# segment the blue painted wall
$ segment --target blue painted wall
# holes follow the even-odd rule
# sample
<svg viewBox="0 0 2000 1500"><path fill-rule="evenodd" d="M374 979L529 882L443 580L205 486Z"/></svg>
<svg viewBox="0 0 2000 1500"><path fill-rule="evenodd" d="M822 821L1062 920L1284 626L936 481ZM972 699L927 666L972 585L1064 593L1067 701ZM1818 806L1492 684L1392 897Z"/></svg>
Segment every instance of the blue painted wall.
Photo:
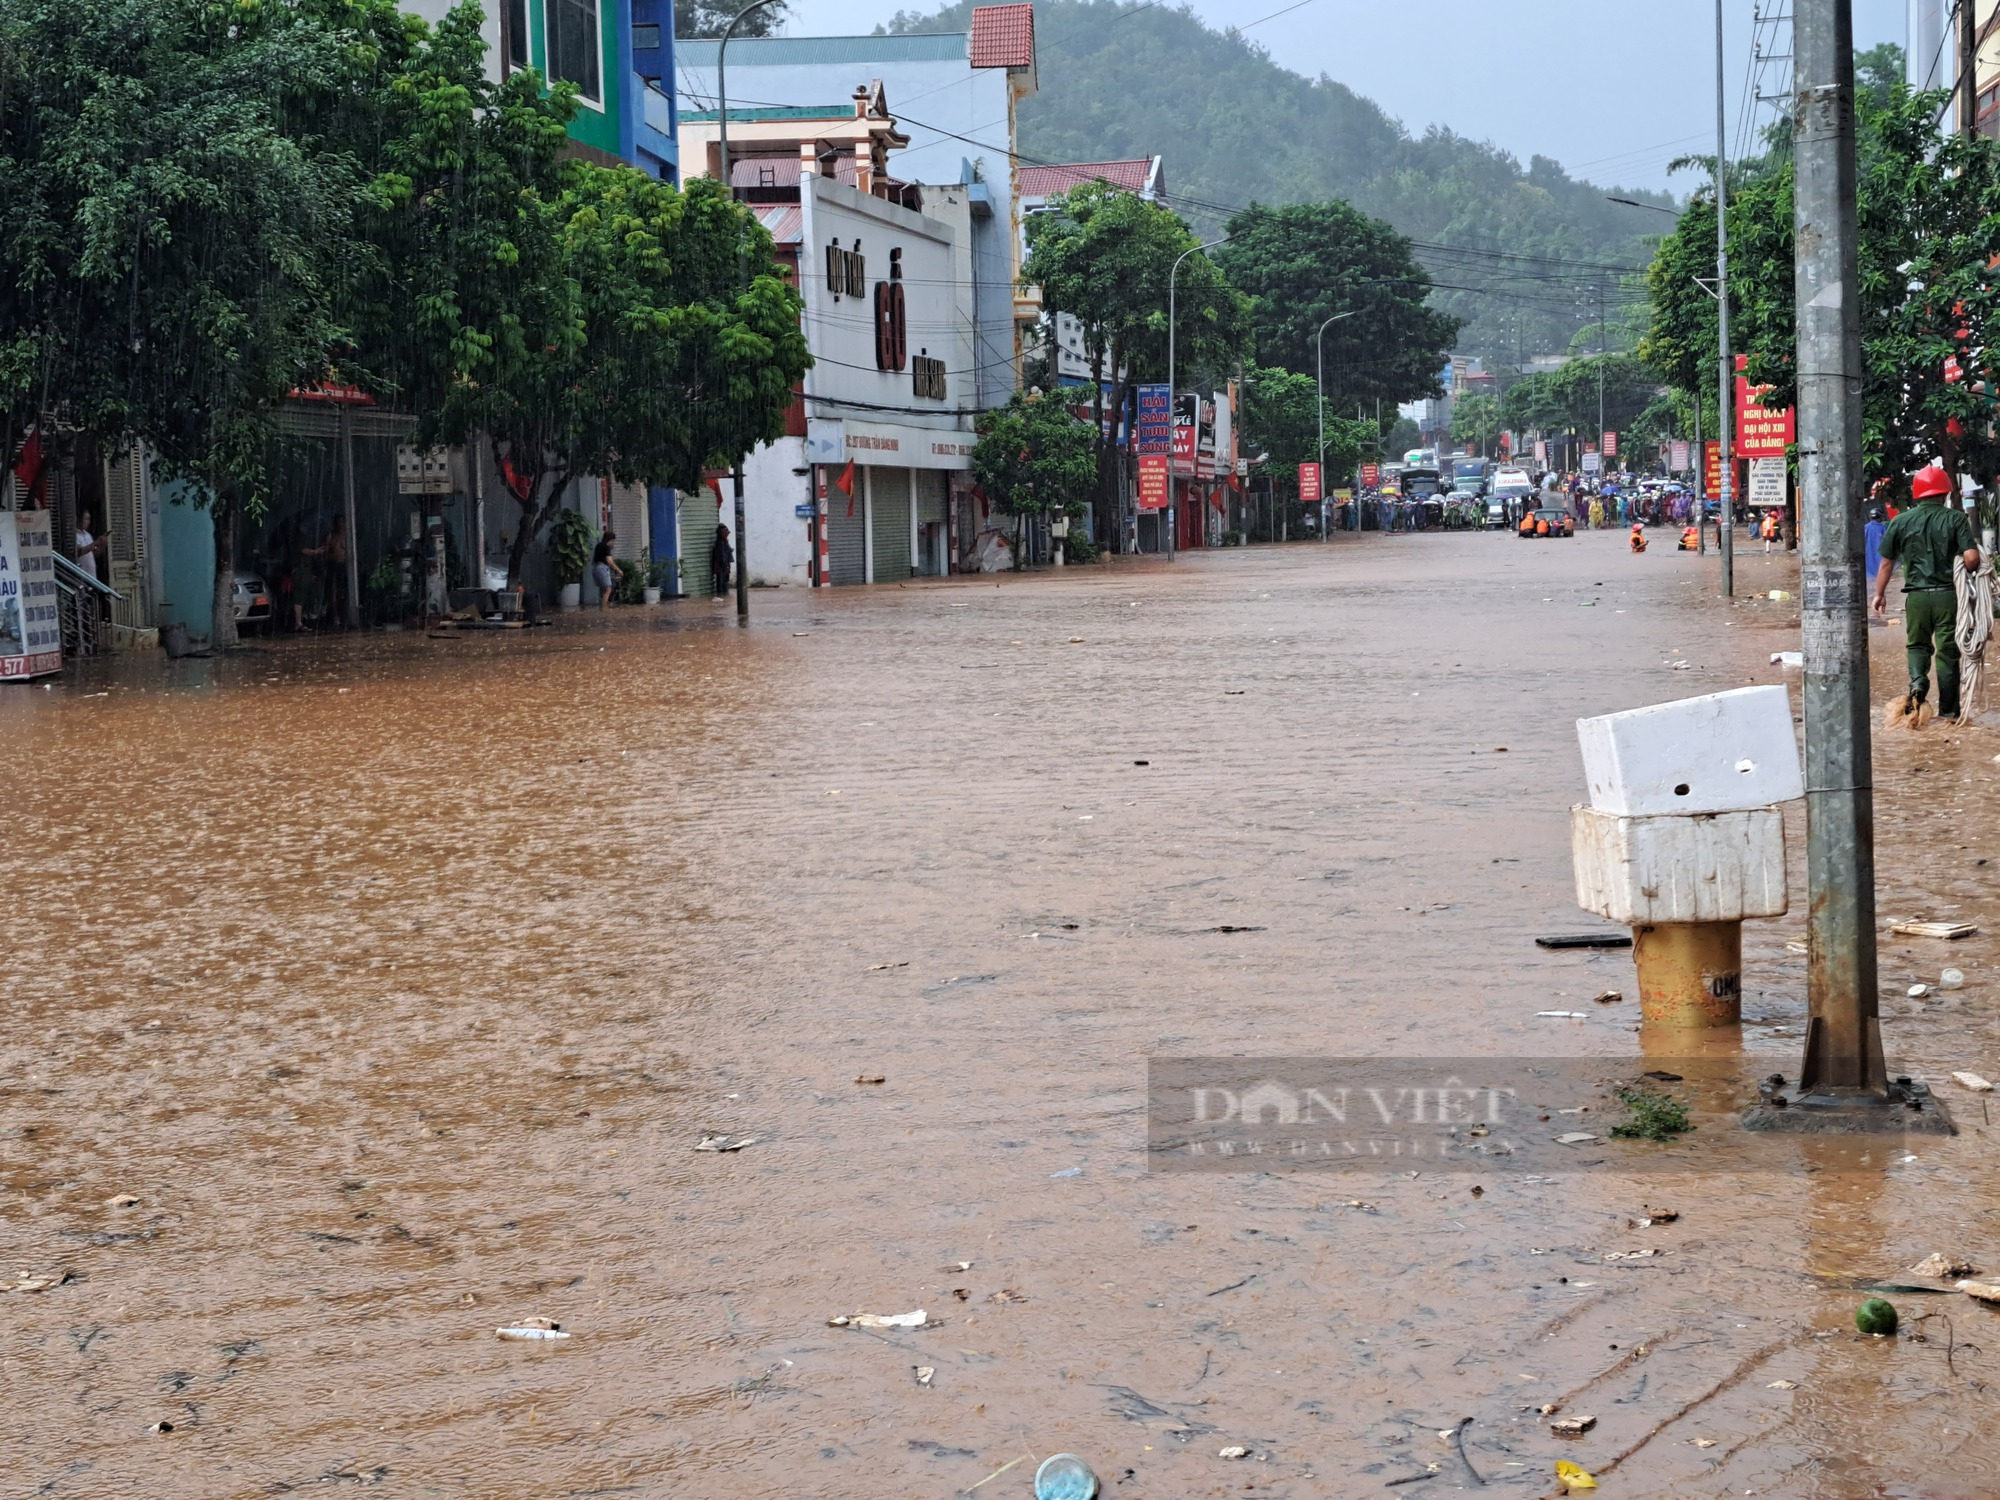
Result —
<svg viewBox="0 0 2000 1500"><path fill-rule="evenodd" d="M208 511L190 503L191 487L177 480L160 487L159 528L162 592L159 604L160 624L182 623L193 638L206 641L211 633L213 613L214 561L214 528Z"/></svg>

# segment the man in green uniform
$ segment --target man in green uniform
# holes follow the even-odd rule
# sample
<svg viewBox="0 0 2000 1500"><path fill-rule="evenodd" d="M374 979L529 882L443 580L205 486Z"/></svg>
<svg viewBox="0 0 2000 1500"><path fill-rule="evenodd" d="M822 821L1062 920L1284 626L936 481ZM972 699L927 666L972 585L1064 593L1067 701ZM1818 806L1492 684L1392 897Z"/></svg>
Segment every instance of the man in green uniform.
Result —
<svg viewBox="0 0 2000 1500"><path fill-rule="evenodd" d="M1940 718L1956 719L1960 713L1959 654L1955 638L1957 595L1953 573L1953 561L1961 559L1970 571L1979 568L1979 553L1965 514L1940 502L1953 488L1945 471L1932 465L1912 477L1911 493L1916 503L1889 523L1880 543L1880 565L1874 582L1873 609L1877 616L1885 615L1887 584L1898 560L1903 564L1907 654L1910 683L1908 708L1912 711L1926 699L1933 655L1936 661Z"/></svg>

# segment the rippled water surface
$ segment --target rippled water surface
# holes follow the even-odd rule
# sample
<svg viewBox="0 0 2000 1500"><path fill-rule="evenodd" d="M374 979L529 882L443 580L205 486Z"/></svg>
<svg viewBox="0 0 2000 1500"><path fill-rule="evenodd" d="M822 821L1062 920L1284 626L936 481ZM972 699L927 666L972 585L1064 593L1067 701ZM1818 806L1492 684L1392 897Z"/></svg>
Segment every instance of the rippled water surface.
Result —
<svg viewBox="0 0 2000 1500"><path fill-rule="evenodd" d="M1149 1174L1144 1156L1146 1059L1171 1053L1640 1054L1634 1009L1586 999L1632 983L1629 954L1543 953L1533 934L1574 927L1566 809L1581 796L1575 717L1780 676L1766 658L1797 643L1793 604L1713 601L1713 559L1625 552L1616 533L1527 546L1504 534L1394 537L908 588L755 594L749 630L704 600L524 633L256 645L220 661L93 663L57 685L0 688L8 798L8 1026L0 1045L0 1273L71 1280L4 1296L10 1423L0 1494L214 1499L352 1484L404 1495L948 1496L1015 1497L1049 1452L1084 1454L1115 1498L1551 1490L1557 1457L1598 1470L1607 1496L1991 1494L2000 1314L1956 1297L1899 1299L1927 1340L1855 1337L1856 1286L1946 1248L2000 1273L1986 1105L1953 1094L1963 1133L1858 1169L1734 1172L1719 1136L1695 1175L1462 1176ZM1885 1034L1904 1069L1999 1073L1992 945L1996 734L1974 729L1880 742L1882 912L1979 921L1974 939L1884 946ZM1804 999L1801 914L1745 930L1745 1045L1790 1072ZM833 1315L926 1309L936 1326L913 1332L829 1328ZM494 1327L535 1315L563 1323L567 1343L502 1343ZM1786 562L1744 558L1744 592L1794 588ZM1596 1416L1585 1439L1551 1438L1538 1405ZM1942 999L1901 998L1949 961L1970 981ZM1900 681L1900 653L1876 630L1878 697ZM1681 1214L1672 1226L1627 1227L1665 1193ZM712 1133L755 1140L736 1153L694 1150ZM1669 1252L1635 1265L1602 1258L1639 1243Z"/></svg>

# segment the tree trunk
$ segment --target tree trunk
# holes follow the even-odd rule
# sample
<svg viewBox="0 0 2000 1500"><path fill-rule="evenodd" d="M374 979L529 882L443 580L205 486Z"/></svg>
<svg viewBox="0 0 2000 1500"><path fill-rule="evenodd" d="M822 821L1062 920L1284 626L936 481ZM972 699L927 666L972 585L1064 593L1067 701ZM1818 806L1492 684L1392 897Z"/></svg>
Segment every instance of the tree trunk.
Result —
<svg viewBox="0 0 2000 1500"><path fill-rule="evenodd" d="M234 532L235 502L218 495L211 501L215 570L214 575L210 644L211 650L221 650L237 644L239 639L234 612L235 538Z"/></svg>
<svg viewBox="0 0 2000 1500"><path fill-rule="evenodd" d="M544 499L538 504L533 497L542 490L544 481L552 478L544 471L538 471L531 480L528 500L522 501L515 495L521 514L509 559L508 587L512 589L519 587L528 549L535 539L554 517L570 477L567 473L554 476Z"/></svg>

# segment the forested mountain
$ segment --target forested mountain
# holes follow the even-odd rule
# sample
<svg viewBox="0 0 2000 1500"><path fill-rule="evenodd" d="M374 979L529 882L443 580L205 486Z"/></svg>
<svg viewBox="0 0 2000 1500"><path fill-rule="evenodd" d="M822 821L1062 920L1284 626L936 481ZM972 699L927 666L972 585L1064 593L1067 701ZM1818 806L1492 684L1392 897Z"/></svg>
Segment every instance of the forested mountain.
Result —
<svg viewBox="0 0 2000 1500"><path fill-rule="evenodd" d="M1416 137L1374 103L1337 81L1302 77L1238 35L1211 30L1189 11L1161 6L1125 17L1135 0L1036 0L1040 90L1021 109L1021 151L1029 161L1064 162L1164 155L1171 202L1198 229L1213 231L1235 210L1255 200L1272 205L1340 197L1411 236L1439 286L1433 304L1466 320L1460 350L1509 364L1534 353L1564 351L1579 328L1595 324L1601 288L1613 324L1628 297L1612 267L1643 268L1651 259L1650 241L1670 220L1605 201L1606 188L1570 178L1554 161L1536 156L1525 166L1502 150L1434 128ZM912 33L969 28L970 0L932 13L901 13L887 29ZM1672 200L1654 193L1620 192L1665 206ZM1524 108L1563 106L1539 103L1524 93Z"/></svg>

